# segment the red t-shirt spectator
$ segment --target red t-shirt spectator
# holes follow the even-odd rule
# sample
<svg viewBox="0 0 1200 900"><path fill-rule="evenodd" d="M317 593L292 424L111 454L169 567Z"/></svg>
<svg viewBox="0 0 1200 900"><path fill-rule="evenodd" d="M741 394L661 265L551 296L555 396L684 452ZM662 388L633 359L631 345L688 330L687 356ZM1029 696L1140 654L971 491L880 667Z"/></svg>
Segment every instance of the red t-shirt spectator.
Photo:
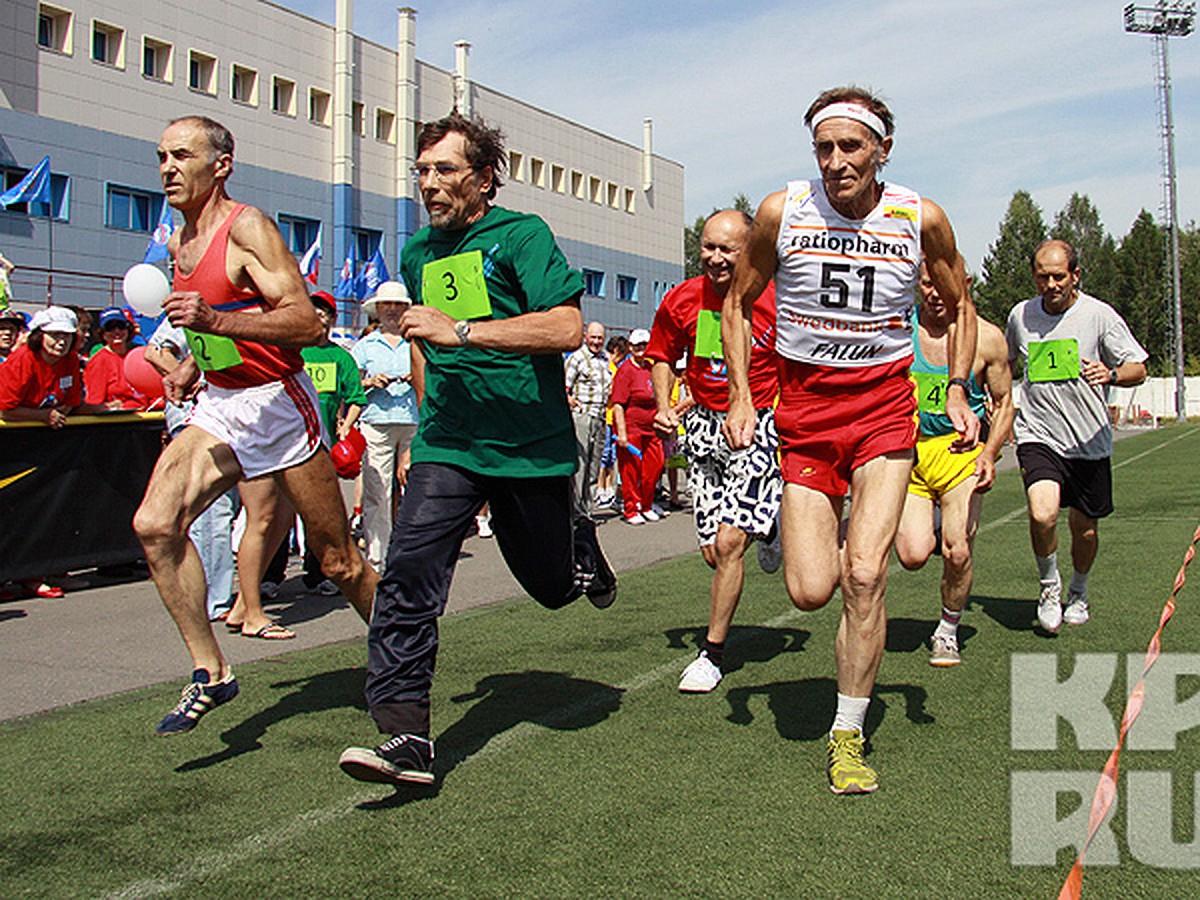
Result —
<svg viewBox="0 0 1200 900"><path fill-rule="evenodd" d="M73 348L53 366L47 366L28 345L21 345L0 366L0 409L64 407L71 408L79 406L83 400L79 356Z"/></svg>
<svg viewBox="0 0 1200 900"><path fill-rule="evenodd" d="M625 409L626 432L628 437L653 435L653 422L657 408L654 398L650 368L637 365L632 358L628 358L618 368L613 380L611 395L611 403L622 405Z"/></svg>
<svg viewBox="0 0 1200 900"><path fill-rule="evenodd" d="M124 358L105 345L97 350L84 366L83 380L86 402L90 404L103 405L114 399L121 401L121 409L140 409L146 406L146 398L129 385L124 373Z"/></svg>

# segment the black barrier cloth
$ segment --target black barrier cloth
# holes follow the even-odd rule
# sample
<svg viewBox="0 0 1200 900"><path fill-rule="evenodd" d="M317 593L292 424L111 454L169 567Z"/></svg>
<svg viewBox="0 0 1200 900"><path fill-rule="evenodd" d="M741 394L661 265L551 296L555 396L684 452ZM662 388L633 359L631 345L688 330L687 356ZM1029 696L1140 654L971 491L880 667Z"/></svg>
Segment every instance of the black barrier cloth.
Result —
<svg viewBox="0 0 1200 900"><path fill-rule="evenodd" d="M72 423L57 431L46 427L0 427L0 581L43 576L69 570L131 562L143 556L131 523L162 447L162 417L158 415L93 424Z"/></svg>

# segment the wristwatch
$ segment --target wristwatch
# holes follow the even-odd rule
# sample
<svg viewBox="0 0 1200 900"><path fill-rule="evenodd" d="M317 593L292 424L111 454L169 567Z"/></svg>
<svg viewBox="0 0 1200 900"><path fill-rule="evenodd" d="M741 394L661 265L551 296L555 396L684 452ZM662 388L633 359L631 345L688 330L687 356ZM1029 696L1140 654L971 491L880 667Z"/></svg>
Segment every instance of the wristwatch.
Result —
<svg viewBox="0 0 1200 900"><path fill-rule="evenodd" d="M1116 385L1118 380L1119 376L1118 372L1116 368L1110 368L1109 371L1110 384Z"/></svg>
<svg viewBox="0 0 1200 900"><path fill-rule="evenodd" d="M455 322L454 327L455 334L458 338L460 345L464 347L468 346L469 340L469 335L471 324L468 320L460 320Z"/></svg>
<svg viewBox="0 0 1200 900"><path fill-rule="evenodd" d="M950 378L947 383L947 388L950 386L956 385L962 388L965 395L969 396L970 392L970 383L968 379L960 377L956 377L954 378Z"/></svg>

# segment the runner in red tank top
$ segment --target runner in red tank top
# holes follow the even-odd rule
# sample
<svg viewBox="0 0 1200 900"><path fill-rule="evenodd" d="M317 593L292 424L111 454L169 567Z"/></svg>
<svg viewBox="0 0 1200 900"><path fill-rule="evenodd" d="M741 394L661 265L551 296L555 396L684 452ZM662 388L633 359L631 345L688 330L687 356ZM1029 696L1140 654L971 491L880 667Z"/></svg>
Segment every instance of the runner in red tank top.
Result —
<svg viewBox="0 0 1200 900"><path fill-rule="evenodd" d="M176 289L163 304L170 323L185 328L192 354L163 380L167 398L176 403L196 395L196 407L188 426L163 450L134 521L153 579L190 652L194 671L178 705L156 726L159 735L190 731L208 710L233 698L239 689L208 624L203 568L187 533L191 523L209 504L240 480L270 476L304 519L308 540L326 575L336 583L364 619L369 620L377 577L353 544L332 463L321 447L316 395L297 348L322 341L325 333L307 294L299 269L273 222L258 209L234 203L224 185L233 170L233 137L222 125L198 115L170 122L158 146L159 169L168 202L183 214L184 224L168 244L176 266ZM202 369L209 387L196 394Z"/></svg>

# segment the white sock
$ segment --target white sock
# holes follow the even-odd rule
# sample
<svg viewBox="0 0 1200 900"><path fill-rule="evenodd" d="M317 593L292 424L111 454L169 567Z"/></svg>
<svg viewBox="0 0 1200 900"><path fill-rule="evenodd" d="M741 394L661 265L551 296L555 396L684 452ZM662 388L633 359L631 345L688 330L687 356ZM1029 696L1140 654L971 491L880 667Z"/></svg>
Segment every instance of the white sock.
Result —
<svg viewBox="0 0 1200 900"><path fill-rule="evenodd" d="M870 697L851 697L838 692L837 697L837 710L831 730L856 730L862 732L866 714L870 701Z"/></svg>
<svg viewBox="0 0 1200 900"><path fill-rule="evenodd" d="M1057 568L1057 554L1055 552L1046 557L1042 557L1035 554L1040 580L1043 585L1047 585L1056 583L1060 583L1060 578Z"/></svg>
<svg viewBox="0 0 1200 900"><path fill-rule="evenodd" d="M1082 573L1074 571L1070 584L1069 592L1079 595L1086 595L1089 573Z"/></svg>
<svg viewBox="0 0 1200 900"><path fill-rule="evenodd" d="M953 638L957 637L958 625L962 615L961 611L956 612L947 608L943 607L942 612L942 616L935 632L935 636Z"/></svg>

